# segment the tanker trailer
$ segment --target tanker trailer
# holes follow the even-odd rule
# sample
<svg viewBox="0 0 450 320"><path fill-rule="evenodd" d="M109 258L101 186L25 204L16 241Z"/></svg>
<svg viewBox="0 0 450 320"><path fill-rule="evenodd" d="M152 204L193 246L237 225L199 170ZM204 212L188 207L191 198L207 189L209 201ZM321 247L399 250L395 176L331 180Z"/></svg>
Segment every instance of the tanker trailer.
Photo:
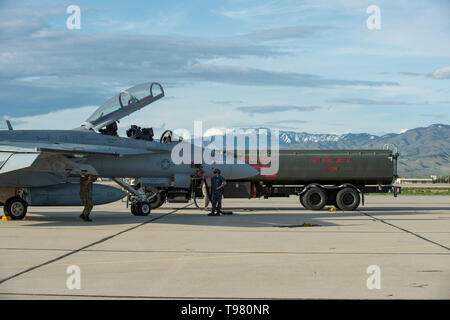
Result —
<svg viewBox="0 0 450 320"><path fill-rule="evenodd" d="M342 210L348 211L355 210L364 200L364 193L391 192L396 196L402 190L392 185L397 177L397 161L399 154L395 151L382 149L384 150L280 150L278 155L279 165L278 173L271 175L264 175L260 174L244 180L229 180L224 191L224 198L231 198L287 197L298 194L300 203L307 209L314 210L320 210L326 205L333 205ZM258 170L268 167L272 164L259 158L253 159L248 156L252 152L246 151L244 160ZM269 154L267 158L273 162L275 158Z"/></svg>

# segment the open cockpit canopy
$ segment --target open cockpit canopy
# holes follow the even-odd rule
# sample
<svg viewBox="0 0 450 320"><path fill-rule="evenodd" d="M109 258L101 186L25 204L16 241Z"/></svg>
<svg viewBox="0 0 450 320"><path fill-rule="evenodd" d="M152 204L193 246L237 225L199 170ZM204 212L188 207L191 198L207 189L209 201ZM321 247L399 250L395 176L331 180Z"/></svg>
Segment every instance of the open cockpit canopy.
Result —
<svg viewBox="0 0 450 320"><path fill-rule="evenodd" d="M105 127L138 110L164 97L164 91L162 87L159 83L153 82L155 83L146 83L135 86L124 91L108 100L93 113L82 126L83 127L89 129L98 130Z"/></svg>

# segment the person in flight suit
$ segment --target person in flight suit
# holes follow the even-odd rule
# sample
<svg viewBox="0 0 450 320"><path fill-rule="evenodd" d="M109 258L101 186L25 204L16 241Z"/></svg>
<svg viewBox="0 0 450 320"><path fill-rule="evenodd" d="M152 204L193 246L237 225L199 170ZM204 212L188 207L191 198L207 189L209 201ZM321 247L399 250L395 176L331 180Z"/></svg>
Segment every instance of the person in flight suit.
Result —
<svg viewBox="0 0 450 320"><path fill-rule="evenodd" d="M93 177L90 175L82 175L80 178L80 196L82 203L84 207L83 213L80 216L80 218L87 222L91 222L92 221L89 217L90 214L93 208L93 184L97 179L97 177Z"/></svg>
<svg viewBox="0 0 450 320"><path fill-rule="evenodd" d="M221 209L221 204L223 193L223 188L225 187L226 183L225 179L220 175L220 170L216 168L213 172L214 172L214 176L211 178L211 182L212 200L211 198L212 205L212 209L211 213L208 214L208 216L219 216L221 212L222 213Z"/></svg>

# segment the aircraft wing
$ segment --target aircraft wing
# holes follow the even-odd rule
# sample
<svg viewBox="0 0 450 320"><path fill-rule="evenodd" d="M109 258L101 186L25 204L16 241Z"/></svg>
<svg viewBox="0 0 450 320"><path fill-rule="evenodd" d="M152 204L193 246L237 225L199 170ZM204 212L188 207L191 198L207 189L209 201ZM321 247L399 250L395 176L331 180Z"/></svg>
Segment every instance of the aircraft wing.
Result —
<svg viewBox="0 0 450 320"><path fill-rule="evenodd" d="M87 172L95 172L95 168L85 165L73 163L72 161L63 155L47 154L38 151L34 148L22 146L8 146L0 145L0 186L29 187L33 187L51 185L66 182L68 176L72 171L77 172L84 170Z"/></svg>
<svg viewBox="0 0 450 320"><path fill-rule="evenodd" d="M22 169L29 167L36 161L40 154L38 153L18 153L0 152L0 175L5 173Z"/></svg>
<svg viewBox="0 0 450 320"><path fill-rule="evenodd" d="M66 143L39 143L41 142L33 143L24 143L18 142L10 143L6 144L0 144L0 152L21 153L25 154L30 153L56 153L64 155L85 155L92 154L116 156L133 155L150 154L155 153L164 152L166 151L157 151L143 148L141 149L118 147L95 145L81 145Z"/></svg>
<svg viewBox="0 0 450 320"><path fill-rule="evenodd" d="M112 147L97 145L80 145L65 143L54 144L48 143L39 143L9 142L7 143L0 141L0 186L27 186L25 187L53 185L58 183L67 182L67 178L71 175L89 174L98 175L96 168L77 159L71 156L101 155L114 156L120 156L169 152L165 150L160 150L134 149L122 147Z"/></svg>

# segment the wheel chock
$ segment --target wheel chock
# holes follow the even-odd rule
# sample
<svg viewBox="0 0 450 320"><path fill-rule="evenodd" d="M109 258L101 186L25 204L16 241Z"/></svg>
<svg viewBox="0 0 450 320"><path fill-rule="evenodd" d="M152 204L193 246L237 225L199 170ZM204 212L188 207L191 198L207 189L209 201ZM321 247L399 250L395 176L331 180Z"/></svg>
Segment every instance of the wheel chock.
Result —
<svg viewBox="0 0 450 320"><path fill-rule="evenodd" d="M329 211L333 212L337 210L336 209L335 207L331 207L330 206Z"/></svg>
<svg viewBox="0 0 450 320"><path fill-rule="evenodd" d="M305 223L301 226L307 227L311 227L318 226L317 224L311 223Z"/></svg>
<svg viewBox="0 0 450 320"><path fill-rule="evenodd" d="M25 216L25 220L30 221L31 219L31 217L29 216Z"/></svg>
<svg viewBox="0 0 450 320"><path fill-rule="evenodd" d="M12 220L11 217L7 216L2 216L2 221L8 221Z"/></svg>

